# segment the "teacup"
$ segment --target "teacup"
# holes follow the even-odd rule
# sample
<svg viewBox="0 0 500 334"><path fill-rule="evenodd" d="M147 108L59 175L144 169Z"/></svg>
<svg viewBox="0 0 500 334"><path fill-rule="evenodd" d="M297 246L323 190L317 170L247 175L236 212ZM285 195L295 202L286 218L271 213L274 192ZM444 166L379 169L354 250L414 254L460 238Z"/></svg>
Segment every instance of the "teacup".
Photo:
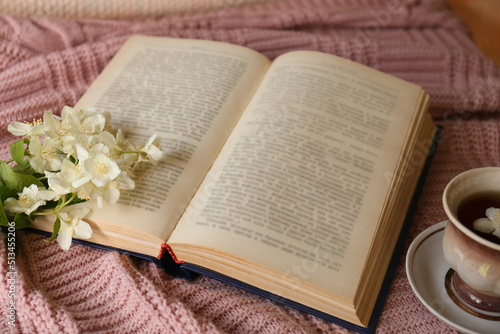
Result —
<svg viewBox="0 0 500 334"><path fill-rule="evenodd" d="M447 277L447 289L450 296L457 304L472 314L493 320L500 320L500 237L496 242L495 237L489 240L475 232L472 227L468 227L469 223L459 219L463 214L459 215L459 210L474 211L462 206L473 198L479 199L482 193L491 196L498 196L498 208L500 208L500 167L487 167L469 170L457 176L446 186L443 196L443 205L449 220L444 232L443 243L444 257L452 269ZM482 217L486 217L486 213L482 212Z"/></svg>

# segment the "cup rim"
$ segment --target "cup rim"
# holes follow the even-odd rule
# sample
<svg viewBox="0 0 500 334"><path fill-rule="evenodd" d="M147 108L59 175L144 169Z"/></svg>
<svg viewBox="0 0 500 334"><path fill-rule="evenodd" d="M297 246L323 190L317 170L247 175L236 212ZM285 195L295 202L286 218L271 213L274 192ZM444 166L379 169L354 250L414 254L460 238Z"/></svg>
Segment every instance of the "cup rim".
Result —
<svg viewBox="0 0 500 334"><path fill-rule="evenodd" d="M479 243L487 247L495 250L500 252L500 244L495 243L491 241L485 239L475 233L461 223L456 216L451 210L448 205L447 200L448 194L453 187L456 182L458 182L465 177L469 177L469 174L473 174L487 172L496 172L500 174L500 167L482 167L478 168L475 168L461 173L457 175L452 179L448 183L445 188L442 198L443 206L449 221L462 232L469 237Z"/></svg>

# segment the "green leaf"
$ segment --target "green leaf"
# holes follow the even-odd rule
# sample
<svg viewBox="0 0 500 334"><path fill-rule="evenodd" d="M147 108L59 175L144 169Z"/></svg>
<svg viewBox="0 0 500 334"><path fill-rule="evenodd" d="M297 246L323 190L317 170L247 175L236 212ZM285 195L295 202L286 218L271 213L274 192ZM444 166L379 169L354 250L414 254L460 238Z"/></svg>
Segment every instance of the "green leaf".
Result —
<svg viewBox="0 0 500 334"><path fill-rule="evenodd" d="M17 213L15 216L14 220L15 224L15 228L18 229L26 228L31 226L31 221L28 215L27 215L23 213Z"/></svg>
<svg viewBox="0 0 500 334"><path fill-rule="evenodd" d="M35 184L40 187L43 187L43 185L37 178L32 175L27 175L19 173L14 172L6 162L0 160L0 177L3 182L7 187L12 189L19 193L25 188L23 187L28 187L33 184Z"/></svg>
<svg viewBox="0 0 500 334"><path fill-rule="evenodd" d="M6 214L4 209L3 202L4 201L0 201L0 225L3 226L8 226L9 224L9 222Z"/></svg>
<svg viewBox="0 0 500 334"><path fill-rule="evenodd" d="M23 166L25 163L24 159L25 155L25 148L24 144L29 145L29 139L25 138L15 142L10 145L10 152L12 157L17 164Z"/></svg>
<svg viewBox="0 0 500 334"><path fill-rule="evenodd" d="M42 175L43 177L43 174L37 173L36 172L32 167L29 161L31 157L27 157L24 161L23 165L17 165L17 164L12 167L12 170L17 173L28 175L33 175L37 177L37 175Z"/></svg>
<svg viewBox="0 0 500 334"><path fill-rule="evenodd" d="M3 203L7 198L14 197L12 198L17 198L18 195L16 191L6 186L2 185L0 185L0 199Z"/></svg>
<svg viewBox="0 0 500 334"><path fill-rule="evenodd" d="M60 229L61 222L59 218L58 216L54 223L53 230L53 232L50 239L46 241L50 242L54 240L55 240L56 237Z"/></svg>

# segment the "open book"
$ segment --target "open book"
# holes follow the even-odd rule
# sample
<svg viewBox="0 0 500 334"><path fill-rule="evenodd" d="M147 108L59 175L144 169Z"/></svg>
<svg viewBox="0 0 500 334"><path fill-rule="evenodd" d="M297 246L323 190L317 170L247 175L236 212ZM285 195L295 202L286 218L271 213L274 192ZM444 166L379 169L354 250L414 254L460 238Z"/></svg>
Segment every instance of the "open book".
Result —
<svg viewBox="0 0 500 334"><path fill-rule="evenodd" d="M272 61L248 48L219 42L169 38L133 36L125 44L77 104L76 108L91 106L111 112L113 122L127 132L127 136L146 137L158 133L165 158L156 166L137 170L136 189L122 194L119 203L93 212L89 222L94 232L90 242L154 257L167 248L162 256L172 256L187 269L215 275L274 296L293 305L354 324L357 329L368 326L390 260L437 129L427 112L428 96L420 87L340 57L311 51L289 52ZM35 220L34 228L52 231L52 225Z"/></svg>

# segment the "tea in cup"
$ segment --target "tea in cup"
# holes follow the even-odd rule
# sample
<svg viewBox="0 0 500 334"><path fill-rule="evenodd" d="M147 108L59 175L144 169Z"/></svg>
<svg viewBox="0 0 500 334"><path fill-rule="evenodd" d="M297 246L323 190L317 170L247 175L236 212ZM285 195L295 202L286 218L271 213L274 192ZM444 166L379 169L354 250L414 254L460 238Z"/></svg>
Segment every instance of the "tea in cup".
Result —
<svg viewBox="0 0 500 334"><path fill-rule="evenodd" d="M468 312L478 316L492 320L500 320L500 242L499 231L495 231L496 221L500 224L500 167L486 167L467 171L455 177L446 187L443 196L443 205L449 220L445 229L443 240L443 248L444 256L451 268L446 279L446 288L452 300Z"/></svg>

